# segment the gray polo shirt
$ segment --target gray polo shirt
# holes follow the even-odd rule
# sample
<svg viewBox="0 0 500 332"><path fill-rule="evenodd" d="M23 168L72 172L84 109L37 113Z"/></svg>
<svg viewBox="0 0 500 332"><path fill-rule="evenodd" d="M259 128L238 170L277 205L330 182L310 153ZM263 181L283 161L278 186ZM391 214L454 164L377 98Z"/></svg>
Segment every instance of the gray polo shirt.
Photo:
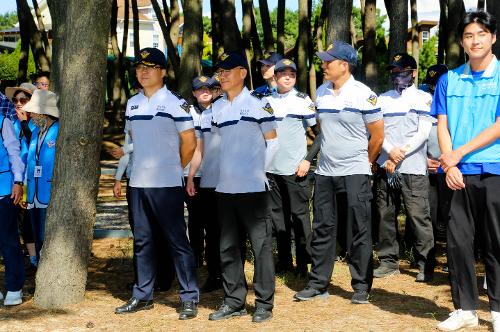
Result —
<svg viewBox="0 0 500 332"><path fill-rule="evenodd" d="M377 104L377 96L365 85L357 81L351 76L335 96L331 82L326 82L318 88L316 105L318 117L321 127L322 134L320 158L316 173L327 176L342 176L358 174L371 174L368 156L368 147L369 133L366 125L382 119L382 114Z"/></svg>
<svg viewBox="0 0 500 332"><path fill-rule="evenodd" d="M201 130L200 123L201 115L203 111L200 107L195 105L191 105L190 108L190 113L193 119L193 124L194 124L196 139L201 138ZM184 169L183 172L184 177L186 177L189 175L190 165L189 163ZM201 171L199 168L195 174L195 177L200 177L201 175Z"/></svg>
<svg viewBox="0 0 500 332"><path fill-rule="evenodd" d="M212 108L209 108L202 113L200 120L201 134L201 138L203 142L203 157L201 167L201 174L200 187L205 188L216 188L219 177L219 162L220 136L217 129L213 124L212 119Z"/></svg>
<svg viewBox="0 0 500 332"><path fill-rule="evenodd" d="M192 119L187 102L179 96L171 92L164 86L149 99L141 92L129 99L126 111L126 129L130 132L134 145L134 152L132 156L132 167L130 181L130 187L149 188L174 187L183 186L183 171L180 160L180 140L179 133L194 128Z"/></svg>
<svg viewBox="0 0 500 332"><path fill-rule="evenodd" d="M239 193L262 192L266 190L267 180L265 173L265 158L266 144L263 134L269 132L277 127L273 111L266 98L252 95L245 86L241 93L230 102L225 95L213 104L213 119L221 137L220 150L220 173L216 191L223 193Z"/></svg>
<svg viewBox="0 0 500 332"><path fill-rule="evenodd" d="M378 105L382 110L384 121L385 140L389 142L391 146L398 147L404 147L417 132L420 121L426 121L433 122L434 118L430 114L430 107L432 100L432 96L424 91L418 90L415 86L411 86L403 91L401 95L394 90L383 93L378 99ZM417 148L417 149L406 156L404 160L399 163L397 168L399 172L404 174L423 175L427 174L427 140ZM381 166L388 158L388 151L382 150L377 162Z"/></svg>
<svg viewBox="0 0 500 332"><path fill-rule="evenodd" d="M270 173L281 175L291 175L295 173L298 165L307 154L307 149L306 128L316 124L315 106L307 94L299 92L294 89L287 93L281 94L275 92L270 96L266 96L272 108L278 125L277 130L279 144L279 148L268 170L266 170Z"/></svg>

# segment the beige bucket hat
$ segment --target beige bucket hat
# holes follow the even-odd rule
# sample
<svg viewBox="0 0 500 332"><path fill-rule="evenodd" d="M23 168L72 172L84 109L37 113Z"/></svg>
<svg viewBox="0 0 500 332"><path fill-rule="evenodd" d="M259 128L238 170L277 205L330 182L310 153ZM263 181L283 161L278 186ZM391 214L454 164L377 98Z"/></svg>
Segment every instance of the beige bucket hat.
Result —
<svg viewBox="0 0 500 332"><path fill-rule="evenodd" d="M19 90L29 94L31 96L36 89L36 88L33 84L29 83L23 83L19 85L21 86L15 87L7 87L5 90L5 94L8 98L8 99L12 101L12 99L16 91L20 91Z"/></svg>
<svg viewBox="0 0 500 332"><path fill-rule="evenodd" d="M27 112L48 115L58 118L60 117L60 113L57 104L57 98L56 94L50 91L46 90L35 90L29 102L23 106L22 110Z"/></svg>

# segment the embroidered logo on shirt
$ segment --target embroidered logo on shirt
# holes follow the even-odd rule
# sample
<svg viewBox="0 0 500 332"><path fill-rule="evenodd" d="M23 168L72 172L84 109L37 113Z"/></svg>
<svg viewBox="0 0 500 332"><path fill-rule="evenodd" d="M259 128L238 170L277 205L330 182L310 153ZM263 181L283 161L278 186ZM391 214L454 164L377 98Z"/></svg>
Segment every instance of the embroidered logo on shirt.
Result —
<svg viewBox="0 0 500 332"><path fill-rule="evenodd" d="M180 104L180 108L184 110L185 112L189 114L190 112L190 108L188 103L186 102L184 102L181 106Z"/></svg>
<svg viewBox="0 0 500 332"><path fill-rule="evenodd" d="M370 96L367 100L368 102L374 106L376 105L377 101L377 96L375 95L370 95Z"/></svg>
<svg viewBox="0 0 500 332"><path fill-rule="evenodd" d="M272 115L274 113L272 108L270 104L268 102L263 108L263 110L267 112Z"/></svg>
<svg viewBox="0 0 500 332"><path fill-rule="evenodd" d="M55 147L56 143L54 140L50 140L47 142L47 146L50 148L51 148Z"/></svg>
<svg viewBox="0 0 500 332"><path fill-rule="evenodd" d="M156 108L157 111L164 111L166 110L166 106L164 105L158 105Z"/></svg>
<svg viewBox="0 0 500 332"><path fill-rule="evenodd" d="M247 116L249 112L249 109L241 109L240 111L240 115L245 116Z"/></svg>
<svg viewBox="0 0 500 332"><path fill-rule="evenodd" d="M135 110L139 108L139 105L132 105L131 108L131 110Z"/></svg>

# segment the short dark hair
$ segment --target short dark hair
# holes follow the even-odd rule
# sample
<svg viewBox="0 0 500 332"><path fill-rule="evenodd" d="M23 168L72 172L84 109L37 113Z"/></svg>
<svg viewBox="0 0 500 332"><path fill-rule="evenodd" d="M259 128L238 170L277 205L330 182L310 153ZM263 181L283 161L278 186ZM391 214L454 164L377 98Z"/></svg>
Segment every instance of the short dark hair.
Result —
<svg viewBox="0 0 500 332"><path fill-rule="evenodd" d="M48 71L40 71L36 73L31 75L31 80L34 82L38 79L42 77L46 77L49 81L50 79L50 72Z"/></svg>
<svg viewBox="0 0 500 332"><path fill-rule="evenodd" d="M470 11L463 17L458 26L457 29L458 36L460 40L463 38L463 34L465 29L469 24L476 23L480 25L485 29L494 35L496 35L497 29L497 22L495 17L491 14L485 11L480 10L478 11Z"/></svg>

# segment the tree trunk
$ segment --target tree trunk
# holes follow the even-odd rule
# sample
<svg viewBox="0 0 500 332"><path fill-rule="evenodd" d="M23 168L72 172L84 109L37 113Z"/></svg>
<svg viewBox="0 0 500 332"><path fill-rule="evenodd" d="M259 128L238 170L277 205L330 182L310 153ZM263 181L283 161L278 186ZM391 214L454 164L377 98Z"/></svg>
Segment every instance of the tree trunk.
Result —
<svg viewBox="0 0 500 332"><path fill-rule="evenodd" d="M377 86L378 75L376 57L376 0L365 0L363 19L363 34L364 38L363 57L363 70L365 82L371 89L375 89Z"/></svg>
<svg viewBox="0 0 500 332"><path fill-rule="evenodd" d="M47 34L39 7L38 6L38 0L34 0L32 1L33 5L33 8L35 11L37 19L38 27L41 33L42 39L44 45L45 51L45 53L48 59L49 63L51 62L52 53L51 46L49 42Z"/></svg>
<svg viewBox="0 0 500 332"><path fill-rule="evenodd" d="M170 0L170 22L168 22L168 23L170 30L170 37L172 41L174 46L177 46L178 43L180 22L180 9L179 5L178 0ZM175 51L178 56L177 48L175 48Z"/></svg>
<svg viewBox="0 0 500 332"><path fill-rule="evenodd" d="M465 9L464 5L463 0L448 0L448 13L454 13L448 16L447 25L447 31L446 62L447 66L451 69L456 67L462 64L464 60L464 54L463 49L460 44L460 41L456 33L458 25L462 18L465 14Z"/></svg>
<svg viewBox="0 0 500 332"><path fill-rule="evenodd" d="M330 6L328 15L327 28L327 45L331 44L333 40L340 40L350 44L351 42L350 22L351 22L353 0L330 0Z"/></svg>
<svg viewBox="0 0 500 332"><path fill-rule="evenodd" d="M412 55L416 61L418 67L419 65L419 28L418 24L417 7L417 0L410 0L411 8L411 16L412 34L411 32L412 38ZM419 83L418 82L418 69L416 72L417 76L415 78L415 82Z"/></svg>
<svg viewBox="0 0 500 332"><path fill-rule="evenodd" d="M308 49L308 38L310 27L310 21L308 13L308 0L299 0L299 31L297 43L297 82L296 86L299 91L307 92L308 70L307 72Z"/></svg>
<svg viewBox="0 0 500 332"><path fill-rule="evenodd" d="M20 25L21 48L18 66L17 80L17 84L19 84L27 81L27 77L29 57L29 52L30 32L27 25L21 24ZM24 0L17 0L17 10L19 22L21 22L21 18L23 15L21 6L20 2Z"/></svg>
<svg viewBox="0 0 500 332"><path fill-rule="evenodd" d="M121 75L122 83L122 96L121 105L122 109L125 109L127 101L130 96L130 92L128 83L126 79L125 72L126 74L125 62L124 58L126 57L127 53L128 36L129 24L129 12L130 8L129 1L131 0L124 0L124 15L123 36L122 41L120 65L122 69L121 71L122 77Z"/></svg>
<svg viewBox="0 0 500 332"><path fill-rule="evenodd" d="M407 52L406 41L408 22L408 0L385 0L385 4L389 18L390 22L389 43L389 59L392 59L393 55L400 52Z"/></svg>
<svg viewBox="0 0 500 332"><path fill-rule="evenodd" d="M212 63L214 67L218 60L222 46L223 42L222 43L221 26L221 4L220 0L211 0L210 3L211 12L212 34Z"/></svg>
<svg viewBox="0 0 500 332"><path fill-rule="evenodd" d="M51 198L47 213L45 239L37 274L34 304L38 307L50 309L63 308L82 301L84 297L88 265L93 235L92 228L95 221L99 174L99 163L102 135L105 83L106 60L110 19L111 0L68 0L64 1L48 0L55 28L54 51L54 65L58 74L64 70L64 75L57 76L56 87L61 115ZM86 73L84 78L93 84L82 90L82 73ZM81 33L88 30L92 26L92 33Z"/></svg>
<svg viewBox="0 0 500 332"><path fill-rule="evenodd" d="M485 0L478 0L477 6L477 10L484 10L485 8Z"/></svg>
<svg viewBox="0 0 500 332"><path fill-rule="evenodd" d="M489 12L497 18L497 22L500 20L500 3L498 0L496 1L489 0L487 3L487 7L488 11ZM497 58L500 58L500 42L498 39L497 41L493 46L493 51ZM499 35L497 31L497 39ZM497 24L498 27L498 23L497 23Z"/></svg>
<svg viewBox="0 0 500 332"><path fill-rule="evenodd" d="M309 75L308 76L309 95L314 101L316 98L316 91L317 81L316 70L314 64L315 52L314 48L315 44L313 43L314 39L312 33L317 30L318 18L319 14L315 19L312 29L309 30L308 52ZM308 10L312 19L313 15L312 0L308 0Z"/></svg>
<svg viewBox="0 0 500 332"><path fill-rule="evenodd" d="M175 45L171 39L170 28L172 27L166 23L157 0L152 0L151 2L161 28L163 36L167 44L168 60L171 62L176 79L180 79L180 60ZM184 38L189 37L184 34ZM200 22L200 23L202 27L202 23ZM184 26L186 26L186 22Z"/></svg>
<svg viewBox="0 0 500 332"><path fill-rule="evenodd" d="M277 41L276 45L277 53L284 55L285 51L285 35L284 30L285 24L286 0L278 0L277 15Z"/></svg>
<svg viewBox="0 0 500 332"><path fill-rule="evenodd" d="M222 21L224 25L222 36L224 48L224 50L229 51L241 50L243 48L241 36L238 25L236 20L235 1L233 0L221 0L224 9L222 16Z"/></svg>
<svg viewBox="0 0 500 332"><path fill-rule="evenodd" d="M184 21L182 51L180 68L180 72L183 75L178 76L178 88L180 92L186 100L193 101L192 90L192 79L193 77L201 74L201 53L203 42L202 2L202 0L187 0L183 2Z"/></svg>
<svg viewBox="0 0 500 332"><path fill-rule="evenodd" d="M247 79L248 83L247 85L249 89L253 89L253 77L255 73L253 70L254 66L252 66L253 62L251 42L252 23L253 9L253 4L252 0L242 0L243 18L242 40L245 51L246 58L250 68L248 72Z"/></svg>
<svg viewBox="0 0 500 332"><path fill-rule="evenodd" d="M30 44L37 68L42 71L50 71L50 62L48 58L45 53L44 46L42 40L42 36L36 25L29 6L26 0L16 0L17 4L17 9L19 21L20 28L25 29L29 32Z"/></svg>
<svg viewBox="0 0 500 332"><path fill-rule="evenodd" d="M133 28L134 48L134 56L138 55L141 48L140 49L139 30L139 14L138 9L137 0L131 0L133 19Z"/></svg>
<svg viewBox="0 0 500 332"><path fill-rule="evenodd" d="M259 10L260 12L263 31L264 41L264 48L267 52L271 52L275 51L275 45L273 32L270 18L268 5L266 0L259 0Z"/></svg>
<svg viewBox="0 0 500 332"><path fill-rule="evenodd" d="M122 72L121 61L121 52L118 45L117 30L117 19L118 7L117 0L113 0L112 3L111 16L110 35L112 50L114 55L113 66L113 77L112 100L112 111L109 117L109 124L106 132L114 132L118 130L118 123L120 119L121 94L122 90L122 77L121 70Z"/></svg>
<svg viewBox="0 0 500 332"><path fill-rule="evenodd" d="M318 22L316 26L316 34L317 50L319 51L323 51L323 40L325 20L327 19L329 11L330 5L330 1L332 0L323 0L320 16L318 19ZM327 38L326 43L326 44L330 44L332 41Z"/></svg>
<svg viewBox="0 0 500 332"><path fill-rule="evenodd" d="M447 27L448 13L447 0L439 0L440 10L439 28L438 41L438 51L437 64L445 64L445 54L447 42L447 32L448 28Z"/></svg>

